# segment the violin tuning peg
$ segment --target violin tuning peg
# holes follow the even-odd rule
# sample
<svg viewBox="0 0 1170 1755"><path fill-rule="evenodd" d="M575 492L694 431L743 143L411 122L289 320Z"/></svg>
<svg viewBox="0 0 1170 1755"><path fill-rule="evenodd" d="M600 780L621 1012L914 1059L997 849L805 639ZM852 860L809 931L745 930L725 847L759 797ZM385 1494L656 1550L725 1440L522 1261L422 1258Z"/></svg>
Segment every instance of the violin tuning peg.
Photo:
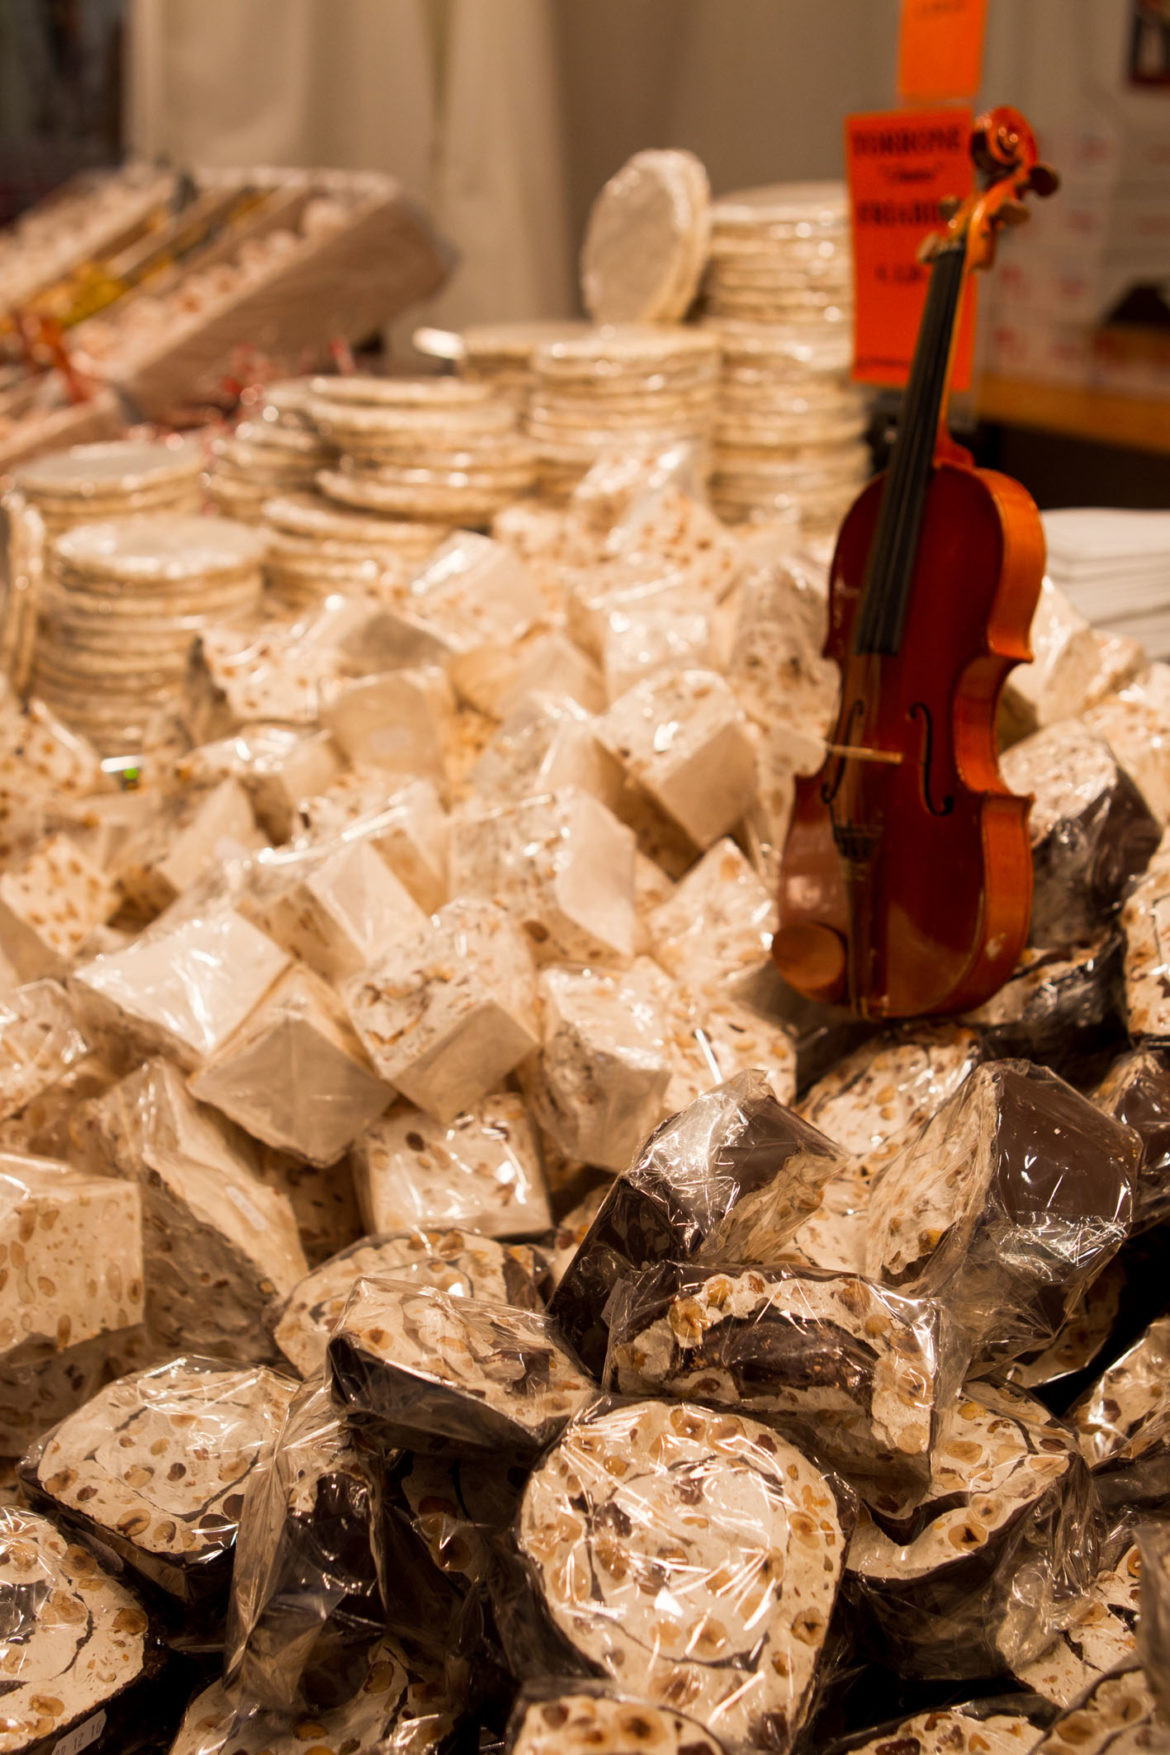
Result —
<svg viewBox="0 0 1170 1755"><path fill-rule="evenodd" d="M961 197L951 195L940 198L938 205L940 214L944 221L949 221L958 211L962 204Z"/></svg>
<svg viewBox="0 0 1170 1755"><path fill-rule="evenodd" d="M1016 226L1026 222L1029 217L1028 210L1022 201L1009 200L1003 203L998 211L997 218L1003 223L1010 226Z"/></svg>
<svg viewBox="0 0 1170 1755"><path fill-rule="evenodd" d="M1053 167L1041 161L1037 161L1031 168L1029 175L1029 189L1040 198L1047 198L1056 192L1060 185L1060 176Z"/></svg>

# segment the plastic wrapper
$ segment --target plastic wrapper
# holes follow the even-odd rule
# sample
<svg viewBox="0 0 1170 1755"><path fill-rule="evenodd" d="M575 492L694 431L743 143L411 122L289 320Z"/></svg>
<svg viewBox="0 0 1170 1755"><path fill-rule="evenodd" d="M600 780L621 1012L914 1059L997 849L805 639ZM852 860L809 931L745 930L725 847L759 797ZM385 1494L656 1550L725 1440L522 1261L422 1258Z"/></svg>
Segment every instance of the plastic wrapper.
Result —
<svg viewBox="0 0 1170 1755"><path fill-rule="evenodd" d="M1157 850L1144 877L1135 887L1122 911L1122 924L1125 940L1125 993L1129 1033L1136 1042L1170 1043L1170 980L1167 963L1167 948L1163 940L1163 923L1170 898L1170 836Z"/></svg>
<svg viewBox="0 0 1170 1755"><path fill-rule="evenodd" d="M866 1155L875 1165L891 1154L894 1141L923 1125L958 1088L984 1056L977 1034L959 1026L920 1024L881 1034L855 1050L805 1092L797 1106L797 1113L848 1152Z"/></svg>
<svg viewBox="0 0 1170 1755"><path fill-rule="evenodd" d="M114 1382L45 1436L21 1462L21 1479L30 1496L68 1526L100 1543L140 1576L185 1604L200 1603L219 1596L226 1589L247 1479L273 1444L296 1384L264 1368L233 1368L188 1356Z"/></svg>
<svg viewBox="0 0 1170 1755"><path fill-rule="evenodd" d="M235 736L192 749L177 762L177 777L183 785L203 788L226 776L237 778L248 794L256 819L274 843L288 841L296 831L298 802L323 792L340 773L340 760L325 732L305 732L277 724L253 724Z"/></svg>
<svg viewBox="0 0 1170 1755"><path fill-rule="evenodd" d="M219 1681L194 1698L182 1721L169 1755L400 1755L438 1755L446 1750L459 1718L460 1700L443 1667L404 1650L402 1644L387 1635L371 1651L362 1683L345 1703L323 1711L270 1711L244 1694L233 1698Z"/></svg>
<svg viewBox="0 0 1170 1755"><path fill-rule="evenodd" d="M1019 1355L1004 1370L1003 1379L1021 1388L1032 1391L1053 1386L1086 1370L1108 1342L1120 1313L1127 1277L1123 1256L1117 1256L1085 1288L1068 1316L1051 1340L1039 1348Z"/></svg>
<svg viewBox="0 0 1170 1755"><path fill-rule="evenodd" d="M254 1155L256 1173L263 1182L286 1197L293 1213L308 1266L316 1267L360 1238L364 1233L348 1158L324 1169L256 1142Z"/></svg>
<svg viewBox="0 0 1170 1755"><path fill-rule="evenodd" d="M500 906L470 898L448 903L420 933L410 938L349 984L345 995L352 1020L379 1075L437 1120L447 1122L494 1089L537 1044L535 969L526 937Z"/></svg>
<svg viewBox="0 0 1170 1755"><path fill-rule="evenodd" d="M515 1537L547 1617L582 1666L637 1689L648 1701L686 1714L736 1749L777 1751L789 1749L813 1701L820 1659L840 1582L847 1533L834 1486L801 1452L754 1420L685 1403L639 1402L598 1408L574 1423L532 1474L522 1504Z"/></svg>
<svg viewBox="0 0 1170 1755"><path fill-rule="evenodd" d="M1003 777L1012 793L1034 796L1029 818L1034 880L1030 933L1031 943L1056 948L1082 942L1098 932L1105 918L1120 906L1129 889L1145 869L1160 840L1160 828L1137 785L1123 769L1106 743L1073 720L1050 726L1010 748L1002 758Z"/></svg>
<svg viewBox="0 0 1170 1755"><path fill-rule="evenodd" d="M1154 1685L1137 1662L1133 1660L1093 1682L1080 1698L1058 1716L1041 1741L1034 1745L1032 1755L1099 1755L1165 1755L1170 1748L1170 1731L1158 1714L1158 1699Z"/></svg>
<svg viewBox="0 0 1170 1755"><path fill-rule="evenodd" d="M0 1358L0 1457L21 1457L45 1432L79 1408L115 1376L127 1370L126 1355L132 1355L131 1364L144 1364L157 1356L141 1326L103 1333L48 1352L43 1342L31 1341L15 1347Z"/></svg>
<svg viewBox="0 0 1170 1755"><path fill-rule="evenodd" d="M637 1751L652 1749L656 1755L723 1755L722 1746L697 1722L666 1707L647 1703L632 1682L632 1692L622 1693L598 1683L550 1681L542 1686L530 1685L521 1690L512 1713L507 1742L508 1755L636 1755Z"/></svg>
<svg viewBox="0 0 1170 1755"><path fill-rule="evenodd" d="M1133 1132L1111 1120L1050 1071L1010 1060L977 1069L885 1170L871 1198L866 1251L866 1274L909 1295L937 1297L966 1331L979 1365L1003 1362L1055 1336L1089 1282L1112 1257L1129 1232L1140 1143Z"/></svg>
<svg viewBox="0 0 1170 1755"><path fill-rule="evenodd" d="M609 1193L610 1183L607 1179L593 1186L566 1212L550 1233L540 1240L541 1252L548 1265L549 1296L560 1283Z"/></svg>
<svg viewBox="0 0 1170 1755"><path fill-rule="evenodd" d="M864 1496L890 1479L904 1488L927 1484L940 1422L958 1391L966 1361L961 1337L933 1301L906 1299L854 1276L817 1274L782 1268L677 1269L667 1264L623 1285L610 1304L606 1384L623 1395L692 1399L766 1420L850 1480Z"/></svg>
<svg viewBox="0 0 1170 1755"><path fill-rule="evenodd" d="M334 1163L392 1099L393 1093L375 1073L333 991L309 969L294 966L280 979L245 1021L190 1081L193 1096L215 1106L256 1138L324 1168Z"/></svg>
<svg viewBox="0 0 1170 1755"><path fill-rule="evenodd" d="M389 1442L425 1450L448 1448L532 1453L548 1443L595 1393L595 1387L558 1340L553 1325L541 1314L386 1278L358 1281L328 1344L328 1367L335 1400Z"/></svg>
<svg viewBox="0 0 1170 1755"><path fill-rule="evenodd" d="M1167 714L1170 709L1170 665L1155 663L1144 667L1140 675L1113 694L1106 695L1084 713L1084 721L1091 731L1104 738L1142 792L1151 810L1163 825L1170 816L1170 744L1166 736Z"/></svg>
<svg viewBox="0 0 1170 1755"><path fill-rule="evenodd" d="M275 1445L251 1473L241 1511L227 1633L225 1677L262 1705L280 1710L300 1705L335 1708L349 1699L365 1679L369 1655L385 1631L386 1619L378 1573L379 1528L383 1499L375 1459L350 1438L326 1388L318 1382L306 1386L290 1405Z"/></svg>
<svg viewBox="0 0 1170 1755"><path fill-rule="evenodd" d="M300 814L308 844L318 845L360 838L367 838L425 913L435 912L448 898L447 867L448 821L433 782L419 778L395 790L387 798L387 776L368 770L351 770L326 792L302 803Z"/></svg>
<svg viewBox="0 0 1170 1755"><path fill-rule="evenodd" d="M588 1368L600 1375L609 1335L604 1308L616 1285L644 1268L665 1261L686 1262L706 1244L737 1260L738 1230L724 1248L722 1221L747 1207L765 1209L770 1230L783 1243L816 1206L822 1184L841 1166L844 1156L817 1132L777 1102L760 1074L744 1073L700 1097L655 1131L630 1169L614 1182L551 1300L550 1313Z"/></svg>
<svg viewBox="0 0 1170 1755"><path fill-rule="evenodd" d="M1137 1542L1140 1558L1140 1619L1138 1625L1138 1647L1142 1664L1164 1719L1170 1718L1170 1525L1161 1523L1144 1525L1138 1532Z"/></svg>
<svg viewBox="0 0 1170 1755"><path fill-rule="evenodd" d="M508 1305L541 1313L544 1307L539 1287L540 1269L535 1253L525 1245L506 1245L484 1236L452 1228L443 1230L416 1230L361 1240L315 1270L295 1288L275 1332L276 1343L297 1372L307 1378L324 1369L328 1339L359 1279L388 1279L430 1287L452 1295Z"/></svg>
<svg viewBox="0 0 1170 1755"><path fill-rule="evenodd" d="M540 1150L528 1108L520 1096L501 1091L486 1097L445 1126L407 1104L396 1105L363 1134L353 1150L353 1173L362 1212L370 1232L385 1233L416 1226L464 1228L482 1234L516 1237L543 1232L551 1221Z"/></svg>
<svg viewBox="0 0 1170 1755"><path fill-rule="evenodd" d="M775 900L732 840L718 841L648 917L647 928L655 957L672 976L700 987L717 987L729 982L750 981L767 962L775 917Z"/></svg>
<svg viewBox="0 0 1170 1755"><path fill-rule="evenodd" d="M262 1181L213 1112L193 1102L179 1072L165 1061L153 1061L86 1106L73 1120L76 1145L98 1166L138 1183L142 1193L143 1247L147 1273L146 1316L151 1333L168 1348L198 1347L210 1354L245 1362L272 1355L271 1330L283 1303L308 1270L288 1195Z"/></svg>
<svg viewBox="0 0 1170 1755"><path fill-rule="evenodd" d="M246 792L234 778L227 778L203 794L158 805L131 832L117 852L114 865L126 908L145 921L155 917L200 879L230 858L249 859L268 844L257 828Z"/></svg>
<svg viewBox="0 0 1170 1755"><path fill-rule="evenodd" d="M1093 1471L1103 1503L1112 1506L1138 1503L1157 1506L1170 1495L1170 1317L1161 1317L1150 1326L1073 1405L1067 1416L1085 1460Z"/></svg>
<svg viewBox="0 0 1170 1755"><path fill-rule="evenodd" d="M1031 628L1032 661L1014 672L1006 686L1000 714L1001 728L1011 743L1044 727L1080 716L1094 696L1103 664L1092 627L1049 578L1045 577Z"/></svg>
<svg viewBox="0 0 1170 1755"><path fill-rule="evenodd" d="M540 960L625 965L634 957L636 921L634 899L635 836L594 795L572 786L488 812L456 818L451 828L450 879L453 892L501 901L527 933Z"/></svg>
<svg viewBox="0 0 1170 1755"><path fill-rule="evenodd" d="M927 1711L853 1735L831 1746L831 1755L882 1755L893 1747L902 1755L1027 1755L1043 1734L1044 1724L1053 1716L1035 1697L1006 1695L1001 1698L981 1699Z"/></svg>
<svg viewBox="0 0 1170 1755"><path fill-rule="evenodd" d="M1017 1057L1042 1063L1078 1083L1094 1083L1126 1044L1125 1014L1124 941L1120 933L1107 933L1085 946L1068 951L1027 948L1014 973L995 996L963 1020L980 1032L990 1057Z"/></svg>
<svg viewBox="0 0 1170 1755"><path fill-rule="evenodd" d="M1052 1645L1040 1656L1014 1669L1017 1681L1063 1709L1071 1706L1100 1676L1129 1661L1136 1651L1140 1593L1146 1564L1132 1530L1121 1524L1104 1533L1099 1569L1082 1598L1070 1605L1061 1618L1065 1622Z"/></svg>
<svg viewBox="0 0 1170 1755"><path fill-rule="evenodd" d="M1137 1133L1142 1145L1135 1192L1134 1232L1141 1231L1170 1217L1170 1068L1157 1050L1140 1049L1119 1059L1094 1094L1094 1100L1105 1113Z"/></svg>
<svg viewBox="0 0 1170 1755"><path fill-rule="evenodd" d="M25 1359L39 1351L42 1357L110 1330L123 1329L140 1321L143 1313L143 1263L140 1202L137 1189L50 1160L0 1153L0 1241L7 1270L0 1279L0 1364L20 1349ZM101 1258L94 1260L94 1238L101 1235Z"/></svg>
<svg viewBox="0 0 1170 1755"><path fill-rule="evenodd" d="M527 1464L504 1456L492 1459L477 1453L470 1458L447 1457L421 1452L408 1452L401 1455L392 1477L395 1492L408 1511L412 1525L425 1544L434 1564L463 1589L485 1582L491 1573L497 1544L513 1522L528 1476Z"/></svg>
<svg viewBox="0 0 1170 1755"><path fill-rule="evenodd" d="M849 1550L850 1591L863 1619L863 1640L876 1659L909 1675L950 1679L985 1676L1027 1662L1048 1648L1066 1610L1084 1593L1096 1572L1097 1546L1090 1476L1070 1434L1036 1401L1017 1390L973 1383L947 1415L936 1446L933 1477L926 1491L872 1501L860 1520Z"/></svg>
<svg viewBox="0 0 1170 1755"><path fill-rule="evenodd" d="M289 964L288 954L228 907L171 921L166 917L126 948L80 965L69 982L84 1025L100 1047L108 1041L114 1053L135 1049L141 1054L165 1053L190 1072L219 1050Z"/></svg>
<svg viewBox="0 0 1170 1755"><path fill-rule="evenodd" d="M87 1055L87 1047L66 994L58 983L47 979L17 988L10 998L0 999L0 1121L10 1117L50 1089Z"/></svg>
<svg viewBox="0 0 1170 1755"><path fill-rule="evenodd" d="M0 1718L0 1744L8 1755L42 1755L94 1747L111 1755L125 1747L143 1685L161 1669L162 1658L147 1614L134 1595L104 1570L89 1549L71 1542L44 1516L19 1506L1 1505L0 1510L0 1592L4 1605L3 1630L4 1686Z"/></svg>

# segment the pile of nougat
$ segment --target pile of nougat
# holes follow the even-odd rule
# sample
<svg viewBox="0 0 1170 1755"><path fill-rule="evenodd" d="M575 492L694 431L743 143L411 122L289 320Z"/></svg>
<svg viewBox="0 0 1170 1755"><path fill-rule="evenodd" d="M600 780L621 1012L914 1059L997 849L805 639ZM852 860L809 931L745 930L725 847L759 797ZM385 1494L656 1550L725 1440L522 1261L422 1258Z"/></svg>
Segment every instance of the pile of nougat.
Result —
<svg viewBox="0 0 1170 1755"><path fill-rule="evenodd" d="M1031 795L1036 895L1030 946L1008 985L975 1015L880 1030L786 992L769 965L776 881L795 774L815 771L834 711L836 674L822 659L827 557L786 552L782 532L722 528L674 467L604 459L562 510L520 502L486 534L458 530L397 584L325 596L302 615L203 633L179 705L154 725L130 786L38 702L0 707L0 1752L262 1755L883 1751L906 1755L1170 1748L1170 1393L1170 747L1170 668L1092 630L1046 585L1035 629L1036 663L1015 673L1002 704L1003 775Z"/></svg>

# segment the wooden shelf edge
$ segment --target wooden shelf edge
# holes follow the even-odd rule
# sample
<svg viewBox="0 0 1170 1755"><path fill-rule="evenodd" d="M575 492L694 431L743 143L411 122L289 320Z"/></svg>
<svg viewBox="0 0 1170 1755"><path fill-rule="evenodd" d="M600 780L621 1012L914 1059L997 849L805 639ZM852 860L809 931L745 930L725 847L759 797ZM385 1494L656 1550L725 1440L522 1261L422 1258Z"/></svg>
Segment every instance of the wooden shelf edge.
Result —
<svg viewBox="0 0 1170 1755"><path fill-rule="evenodd" d="M1160 398L1142 398L1085 387L1071 387L986 374L980 381L975 399L979 418L988 421L1036 428L1093 441L1170 455L1170 402Z"/></svg>

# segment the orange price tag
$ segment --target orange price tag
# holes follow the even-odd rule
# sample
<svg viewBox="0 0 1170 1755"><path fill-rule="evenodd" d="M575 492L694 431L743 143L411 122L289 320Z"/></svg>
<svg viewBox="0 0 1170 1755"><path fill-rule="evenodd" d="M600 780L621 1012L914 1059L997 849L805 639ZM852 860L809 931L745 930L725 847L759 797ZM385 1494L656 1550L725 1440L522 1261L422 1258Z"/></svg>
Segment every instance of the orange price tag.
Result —
<svg viewBox="0 0 1170 1755"><path fill-rule="evenodd" d="M902 102L974 97L980 86L988 0L901 0L897 86Z"/></svg>
<svg viewBox="0 0 1170 1755"><path fill-rule="evenodd" d="M854 379L893 387L906 384L929 281L929 269L916 259L924 237L945 227L938 203L947 196L965 197L972 189L974 172L968 149L973 119L971 109L953 107L939 110L881 112L847 118L846 147L852 217L856 303ZM952 385L959 390L969 387L974 337L974 287L969 282L960 319Z"/></svg>

